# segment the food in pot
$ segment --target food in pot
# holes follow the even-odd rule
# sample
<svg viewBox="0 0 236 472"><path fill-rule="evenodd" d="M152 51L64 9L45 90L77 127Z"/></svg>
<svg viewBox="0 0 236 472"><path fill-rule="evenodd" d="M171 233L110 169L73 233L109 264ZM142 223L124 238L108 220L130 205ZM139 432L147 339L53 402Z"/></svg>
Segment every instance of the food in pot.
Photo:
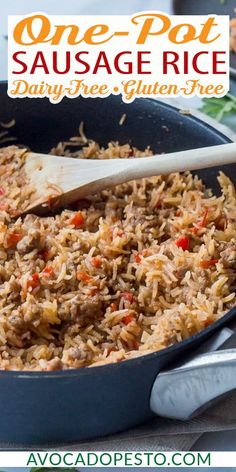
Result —
<svg viewBox="0 0 236 472"><path fill-rule="evenodd" d="M29 199L32 191L24 180L23 164L26 152L14 146L0 149L0 370L51 370L77 368L118 362L160 350L183 340L212 324L235 304L236 248L236 190L227 176L220 172L219 181L223 194L218 198L207 190L199 178L189 173L167 175L127 183L78 201L71 207L48 217L30 215L15 219L11 216ZM95 142L75 137L67 143L61 143L51 151L55 154L84 158L129 158L152 154L149 149L142 152L126 144L110 143L105 150Z"/></svg>

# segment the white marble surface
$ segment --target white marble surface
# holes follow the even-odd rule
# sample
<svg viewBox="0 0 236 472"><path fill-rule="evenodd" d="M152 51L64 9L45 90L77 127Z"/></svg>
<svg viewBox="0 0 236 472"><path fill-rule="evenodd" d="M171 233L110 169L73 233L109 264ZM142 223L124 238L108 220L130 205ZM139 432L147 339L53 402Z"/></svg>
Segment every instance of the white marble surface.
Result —
<svg viewBox="0 0 236 472"><path fill-rule="evenodd" d="M8 0L5 2L1 0L0 42L0 80L5 80L7 77L7 40L3 38L7 33L7 15L12 14L23 14L35 11L44 11L48 13L61 14L127 14L143 10L158 9L169 12L171 11L171 0L120 0L117 2L113 0L72 0L68 1L62 0ZM236 430L231 432L213 433L204 434L196 444L193 449L198 450L236 450ZM199 106L199 99L189 101L183 99L183 106L186 108ZM236 116L226 118L226 124L236 131ZM232 470L230 469L218 468L217 471ZM8 468L8 470L14 472L19 469ZM236 95L236 86L234 94ZM172 103L175 104L175 98ZM167 469L170 471L175 469ZM27 469L20 469L23 471ZM140 471L145 469L139 469ZM195 469L190 470L195 471Z"/></svg>

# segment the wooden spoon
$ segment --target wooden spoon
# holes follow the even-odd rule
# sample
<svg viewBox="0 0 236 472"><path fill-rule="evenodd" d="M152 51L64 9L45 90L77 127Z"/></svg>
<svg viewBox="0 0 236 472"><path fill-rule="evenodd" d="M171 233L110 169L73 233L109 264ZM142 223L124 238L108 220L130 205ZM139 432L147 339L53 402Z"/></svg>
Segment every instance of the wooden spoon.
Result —
<svg viewBox="0 0 236 472"><path fill-rule="evenodd" d="M21 214L31 213L44 214L48 212L49 206L58 207L65 206L88 195L131 180L137 179L175 172L181 172L187 170L194 170L232 163L236 162L236 143L230 143L221 145L201 148L173 153L141 158L137 158L96 160L92 159L79 159L32 153L28 153L25 162L25 170L29 184L35 188L35 192L28 207Z"/></svg>

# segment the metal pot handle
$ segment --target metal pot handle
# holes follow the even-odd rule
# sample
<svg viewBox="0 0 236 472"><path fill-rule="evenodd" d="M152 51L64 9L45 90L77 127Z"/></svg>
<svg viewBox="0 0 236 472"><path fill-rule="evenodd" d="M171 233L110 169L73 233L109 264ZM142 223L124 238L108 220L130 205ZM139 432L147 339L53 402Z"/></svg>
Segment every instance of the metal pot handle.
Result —
<svg viewBox="0 0 236 472"><path fill-rule="evenodd" d="M173 369L161 372L157 377L152 388L150 400L150 407L153 412L160 416L184 420L188 420L199 414L225 394L236 388L236 348L231 348L223 350L198 354L196 357ZM230 330L226 328L220 333L221 339L228 336L228 340L217 343L217 339L213 339L217 349L222 344L226 347L232 345L236 346L236 335Z"/></svg>

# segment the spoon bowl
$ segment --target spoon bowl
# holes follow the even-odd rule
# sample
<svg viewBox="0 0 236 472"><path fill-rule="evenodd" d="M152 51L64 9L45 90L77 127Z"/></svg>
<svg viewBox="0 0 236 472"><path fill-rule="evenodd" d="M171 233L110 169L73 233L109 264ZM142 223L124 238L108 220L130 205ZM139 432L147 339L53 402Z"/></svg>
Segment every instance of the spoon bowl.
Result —
<svg viewBox="0 0 236 472"><path fill-rule="evenodd" d="M189 171L228 164L236 162L236 142L221 145L188 150L173 153L137 158L99 160L95 159L77 159L43 154L27 153L25 161L25 173L30 186L34 189L29 205L21 214L32 212L39 214L46 214L50 208L62 207L80 199L116 185L137 179L175 172Z"/></svg>

